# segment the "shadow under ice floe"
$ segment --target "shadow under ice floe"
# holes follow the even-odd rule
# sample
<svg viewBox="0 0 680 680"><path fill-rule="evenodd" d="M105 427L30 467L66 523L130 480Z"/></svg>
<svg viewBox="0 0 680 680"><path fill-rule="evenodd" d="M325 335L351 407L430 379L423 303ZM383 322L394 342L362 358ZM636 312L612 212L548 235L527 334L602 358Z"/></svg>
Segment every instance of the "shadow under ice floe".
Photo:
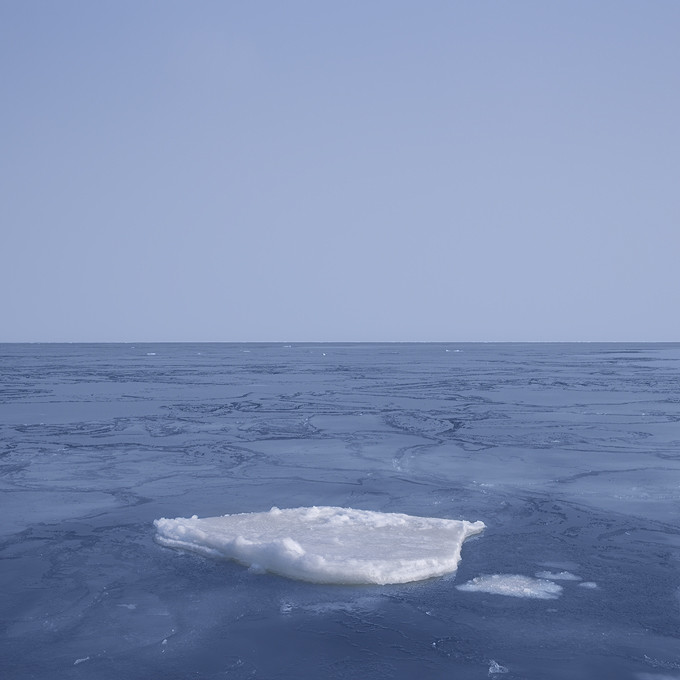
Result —
<svg viewBox="0 0 680 680"><path fill-rule="evenodd" d="M196 518L156 519L157 541L165 546L189 550L211 557L232 559L259 571L268 571L299 580L329 584L391 584L412 582L455 572L459 563L462 544L467 537L482 532L485 523L411 516L398 513L388 513L333 507L310 507L283 510L276 508L264 513L246 513L201 519Z"/></svg>

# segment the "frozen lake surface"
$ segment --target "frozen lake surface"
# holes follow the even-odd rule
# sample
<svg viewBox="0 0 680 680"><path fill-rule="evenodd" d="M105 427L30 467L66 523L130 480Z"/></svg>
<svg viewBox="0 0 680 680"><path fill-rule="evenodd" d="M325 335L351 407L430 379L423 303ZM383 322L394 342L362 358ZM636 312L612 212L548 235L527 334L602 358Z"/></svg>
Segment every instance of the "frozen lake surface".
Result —
<svg viewBox="0 0 680 680"><path fill-rule="evenodd" d="M1 678L184 679L450 678L680 680L680 345L674 344L451 344L319 345L304 344L0 345L0 674ZM455 520L483 521L487 529L465 541L457 573L417 582L395 585L318 585L163 546L155 542L154 519L266 512L272 508L327 506Z"/></svg>

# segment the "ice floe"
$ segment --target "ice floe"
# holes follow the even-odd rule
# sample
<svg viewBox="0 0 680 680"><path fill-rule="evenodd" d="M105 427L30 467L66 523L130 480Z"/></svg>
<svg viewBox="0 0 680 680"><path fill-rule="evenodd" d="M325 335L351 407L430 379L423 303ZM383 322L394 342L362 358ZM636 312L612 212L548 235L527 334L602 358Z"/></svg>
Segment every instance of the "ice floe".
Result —
<svg viewBox="0 0 680 680"><path fill-rule="evenodd" d="M562 592L562 587L548 580L533 578L521 575L507 574L496 574L479 576L464 584L456 586L460 591L475 592L481 592L523 598L548 599L557 599Z"/></svg>
<svg viewBox="0 0 680 680"><path fill-rule="evenodd" d="M462 544L467 537L482 532L485 523L412 516L399 513L386 513L345 508L320 506L289 509L272 508L269 512L226 515L220 517L161 519L155 520L156 539L161 545L193 551L208 557L231 559L248 566L257 571L267 571L303 581L331 584L383 584L412 582L455 572L459 563Z"/></svg>

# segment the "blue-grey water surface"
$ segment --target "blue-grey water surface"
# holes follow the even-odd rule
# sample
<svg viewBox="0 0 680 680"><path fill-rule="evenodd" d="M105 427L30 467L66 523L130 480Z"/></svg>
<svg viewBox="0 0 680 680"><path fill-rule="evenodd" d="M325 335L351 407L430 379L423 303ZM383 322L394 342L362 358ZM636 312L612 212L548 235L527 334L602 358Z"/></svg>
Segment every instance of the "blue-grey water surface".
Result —
<svg viewBox="0 0 680 680"><path fill-rule="evenodd" d="M454 678L667 680L680 677L680 344L452 344L228 344L0 345L0 678L99 679ZM486 522L485 533L466 542L457 574L408 585L350 587L307 584L164 548L154 542L154 518L264 511L272 507L328 505ZM597 588L563 580L559 599L544 600L460 591L454 587L482 574L534 575L542 571L569 571Z"/></svg>

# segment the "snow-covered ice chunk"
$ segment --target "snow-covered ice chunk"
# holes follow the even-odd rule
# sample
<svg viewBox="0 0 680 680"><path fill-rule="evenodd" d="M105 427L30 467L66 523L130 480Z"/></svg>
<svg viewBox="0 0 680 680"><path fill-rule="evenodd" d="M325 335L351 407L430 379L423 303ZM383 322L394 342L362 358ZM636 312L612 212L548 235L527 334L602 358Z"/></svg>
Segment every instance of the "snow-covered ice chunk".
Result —
<svg viewBox="0 0 680 680"><path fill-rule="evenodd" d="M460 559L461 545L467 537L482 532L485 523L411 516L399 513L385 513L347 508L318 506L289 509L272 508L269 512L236 514L201 519L195 518L157 519L154 523L157 530L156 539L161 545L193 551L209 557L231 559L246 565L303 581L331 584L383 584L411 582L455 572Z"/></svg>
<svg viewBox="0 0 680 680"><path fill-rule="evenodd" d="M520 575L504 574L479 576L464 584L455 587L461 591L480 592L525 598L548 599L557 599L562 591L562 587L550 581Z"/></svg>
<svg viewBox="0 0 680 680"><path fill-rule="evenodd" d="M589 582L582 582L578 584L581 587L589 589L597 589L598 587L597 583L587 581Z"/></svg>

